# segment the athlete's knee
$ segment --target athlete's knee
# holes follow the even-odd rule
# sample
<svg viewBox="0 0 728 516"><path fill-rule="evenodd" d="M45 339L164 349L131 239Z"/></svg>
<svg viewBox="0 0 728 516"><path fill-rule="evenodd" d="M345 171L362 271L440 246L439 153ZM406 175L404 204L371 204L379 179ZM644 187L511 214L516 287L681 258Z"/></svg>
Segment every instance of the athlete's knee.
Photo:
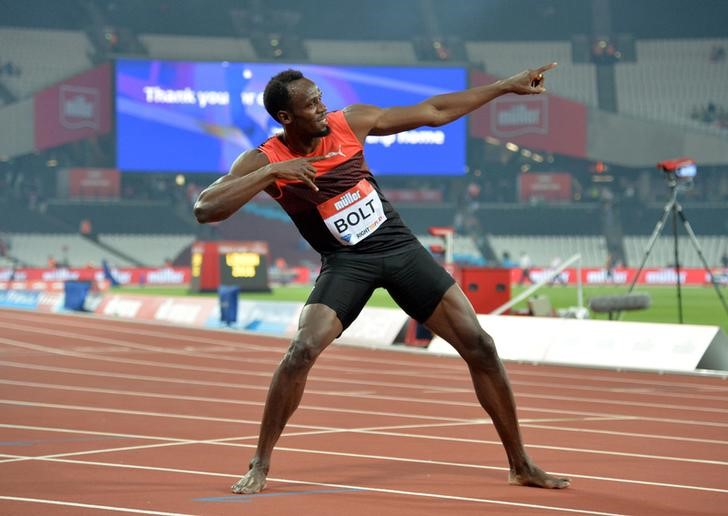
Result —
<svg viewBox="0 0 728 516"><path fill-rule="evenodd" d="M494 340L489 334L481 330L464 352L463 357L470 367L491 367L499 364L499 359Z"/></svg>
<svg viewBox="0 0 728 516"><path fill-rule="evenodd" d="M309 337L296 336L291 343L281 363L282 368L288 372L303 371L307 371L312 367L322 350L322 346L315 340Z"/></svg>

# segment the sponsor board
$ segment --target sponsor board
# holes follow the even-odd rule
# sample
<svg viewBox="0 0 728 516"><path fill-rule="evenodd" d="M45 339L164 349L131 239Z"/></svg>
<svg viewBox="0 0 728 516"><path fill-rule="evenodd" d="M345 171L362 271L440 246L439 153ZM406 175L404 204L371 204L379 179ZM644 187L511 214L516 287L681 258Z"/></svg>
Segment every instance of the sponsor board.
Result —
<svg viewBox="0 0 728 516"><path fill-rule="evenodd" d="M370 346L383 346L393 344L397 337L409 320L408 315L400 309L394 308L365 307L355 321L342 333L337 342Z"/></svg>
<svg viewBox="0 0 728 516"><path fill-rule="evenodd" d="M605 268L581 268L581 280L583 284L601 284L630 285L637 272L636 268L623 268L615 269L610 272ZM676 285L678 276L674 268L644 268L635 284L639 285ZM680 285L698 286L711 285L710 276L703 268L680 268ZM561 281L570 284L576 284L578 279L578 270L574 268L566 268L559 276ZM537 282L546 279L551 271L547 268L531 268L530 275L533 281ZM728 274L719 270L714 270L713 275L718 284L728 284ZM518 283L521 277L521 270L515 267L511 272L511 283Z"/></svg>
<svg viewBox="0 0 728 516"><path fill-rule="evenodd" d="M20 290L0 290L0 307L33 310L37 308L40 296L39 292Z"/></svg>
<svg viewBox="0 0 728 516"><path fill-rule="evenodd" d="M717 346L725 341L725 334L716 326L645 323L595 320L562 319L558 318L478 315L479 324L494 338L500 358L506 360L626 369L665 371L695 371L711 345L724 355L717 363L724 363L728 356L724 345L719 351ZM455 350L440 337L435 337L427 350L436 354L456 355Z"/></svg>
<svg viewBox="0 0 728 516"><path fill-rule="evenodd" d="M98 289L103 289L108 286L103 269L94 267L84 267L82 268L59 268L55 269L39 268L0 269L0 288L27 290L63 290L63 281L86 281L95 282ZM157 268L133 267L131 268L112 268L111 273L120 285L187 285L191 281L190 267L169 267Z"/></svg>

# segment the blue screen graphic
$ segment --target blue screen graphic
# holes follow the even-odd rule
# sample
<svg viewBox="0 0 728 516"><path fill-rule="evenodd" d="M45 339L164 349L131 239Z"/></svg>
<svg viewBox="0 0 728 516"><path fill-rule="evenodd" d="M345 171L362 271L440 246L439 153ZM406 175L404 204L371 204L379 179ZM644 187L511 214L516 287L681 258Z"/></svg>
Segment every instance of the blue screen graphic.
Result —
<svg viewBox="0 0 728 516"><path fill-rule="evenodd" d="M255 148L281 129L264 109L262 99L264 88L271 76L288 68L299 69L320 87L329 110L334 111L351 104L362 103L386 107L414 104L430 96L465 89L468 74L464 68L435 67L423 68L302 65L273 63L193 62L132 60L119 60L116 64L117 167L124 171L153 172L213 172L226 173L237 156L248 149ZM374 174L408 175L460 175L466 172L466 121L461 119L436 129L426 127L386 137L368 137L364 155Z"/></svg>

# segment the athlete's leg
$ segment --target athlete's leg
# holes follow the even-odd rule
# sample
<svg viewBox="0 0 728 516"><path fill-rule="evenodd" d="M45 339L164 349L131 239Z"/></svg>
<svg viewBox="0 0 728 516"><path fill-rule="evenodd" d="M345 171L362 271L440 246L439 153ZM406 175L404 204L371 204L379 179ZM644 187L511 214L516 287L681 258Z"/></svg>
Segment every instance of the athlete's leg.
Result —
<svg viewBox="0 0 728 516"><path fill-rule="evenodd" d="M514 484L550 488L563 488L569 486L569 480L549 475L532 463L526 452L521 438L512 391L505 370L499 357L492 338L483 330L470 303L456 284L449 288L431 316L427 320L425 324L429 329L449 342L465 360L469 369L477 397L481 405L490 416L505 448L510 466L509 482Z"/></svg>
<svg viewBox="0 0 728 516"><path fill-rule="evenodd" d="M297 333L273 376L266 400L256 452L249 465L249 471L231 487L234 493L246 494L257 493L265 487L272 451L287 422L299 404L303 394L307 376L317 357L342 331L342 325L334 310L323 304L311 304L305 306L301 314Z"/></svg>

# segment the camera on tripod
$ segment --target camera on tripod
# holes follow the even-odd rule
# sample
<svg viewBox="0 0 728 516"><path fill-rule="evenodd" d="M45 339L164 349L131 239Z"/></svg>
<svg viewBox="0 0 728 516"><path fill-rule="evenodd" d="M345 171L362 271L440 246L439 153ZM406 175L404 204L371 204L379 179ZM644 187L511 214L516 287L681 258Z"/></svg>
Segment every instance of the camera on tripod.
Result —
<svg viewBox="0 0 728 516"><path fill-rule="evenodd" d="M697 174L697 167L695 161L687 157L682 157L673 159L665 160L658 163L657 167L661 169L672 178L676 180L685 180L685 181L694 179Z"/></svg>

